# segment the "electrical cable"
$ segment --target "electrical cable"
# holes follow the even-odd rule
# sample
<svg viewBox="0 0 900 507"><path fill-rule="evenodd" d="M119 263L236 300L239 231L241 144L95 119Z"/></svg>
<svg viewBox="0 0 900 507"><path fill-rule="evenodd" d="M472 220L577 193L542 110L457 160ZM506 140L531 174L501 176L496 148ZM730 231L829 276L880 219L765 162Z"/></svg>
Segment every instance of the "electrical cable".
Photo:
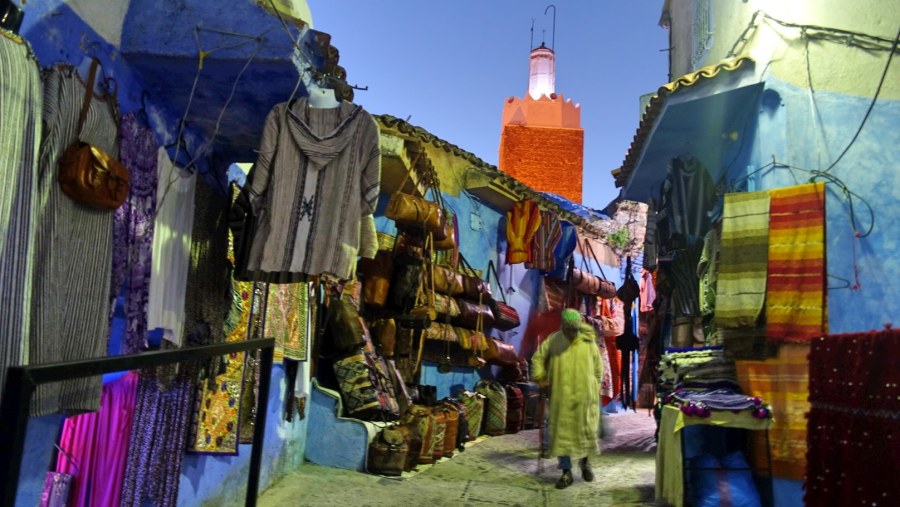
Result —
<svg viewBox="0 0 900 507"><path fill-rule="evenodd" d="M891 63L894 53L897 51L898 43L900 43L900 27L894 39L891 51L889 55L874 95L858 128L851 140L837 158L824 172L828 172L837 165L850 148L855 142L860 134L870 115L879 96Z"/></svg>

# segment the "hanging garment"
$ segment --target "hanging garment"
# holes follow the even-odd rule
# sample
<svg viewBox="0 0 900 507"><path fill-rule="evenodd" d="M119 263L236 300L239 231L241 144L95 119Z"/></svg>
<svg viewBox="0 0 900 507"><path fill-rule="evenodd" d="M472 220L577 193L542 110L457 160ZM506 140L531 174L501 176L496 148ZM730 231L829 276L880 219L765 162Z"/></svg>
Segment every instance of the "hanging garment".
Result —
<svg viewBox="0 0 900 507"><path fill-rule="evenodd" d="M561 231L561 236L554 249L554 257L555 269L546 273L546 276L557 279L562 280L566 279L567 274L568 260L575 250L578 243L578 237L576 229L574 225L565 221L560 221Z"/></svg>
<svg viewBox="0 0 900 507"><path fill-rule="evenodd" d="M62 192L58 179L58 164L61 153L78 138L79 115L86 91L83 82L73 66L60 64L45 71L43 109L44 137L40 152L39 223L35 254L32 316L29 349L29 363L38 364L105 356L109 331L113 212L86 207L74 201ZM99 409L102 379L98 376L37 386L31 414L36 416L62 411L72 414ZM115 159L119 153L115 98L104 96L91 100L80 139L101 149Z"/></svg>
<svg viewBox="0 0 900 507"><path fill-rule="evenodd" d="M172 164L165 150L160 148L158 154L158 179L157 196L158 210L155 220L152 248L152 268L149 289L147 324L148 329L162 328L165 339L177 346L182 346L184 329L185 295L191 255L191 236L194 218L194 201L196 185L196 174L189 174Z"/></svg>
<svg viewBox="0 0 900 507"><path fill-rule="evenodd" d="M41 119L42 89L36 59L25 41L13 34L0 29L0 73L3 77L0 89L0 167L4 171L3 183L0 187L0 256L4 260L0 267L0 380L0 398L2 395L8 366L27 364L30 315L32 310L33 256L37 232L38 160L41 137Z"/></svg>
<svg viewBox="0 0 900 507"><path fill-rule="evenodd" d="M653 304L656 299L656 292L652 273L646 269L642 269L640 296L640 312L646 312L653 311Z"/></svg>
<svg viewBox="0 0 900 507"><path fill-rule="evenodd" d="M125 476L122 489L120 505L137 507L145 505L148 498L155 507L174 507L177 503L184 452L194 396L194 379L197 373L193 367L183 367L176 378L164 391L150 370L141 372L139 378Z"/></svg>
<svg viewBox="0 0 900 507"><path fill-rule="evenodd" d="M153 132L143 122L138 113L130 113L123 116L120 128L120 160L128 169L131 177L129 192L126 202L115 211L113 235L113 278L110 297L116 297L124 285L127 289L124 294L125 301L126 325L122 353L136 353L146 349L147 315L149 300L149 288L152 266L151 262L158 179L157 175L158 149Z"/></svg>
<svg viewBox="0 0 900 507"><path fill-rule="evenodd" d="M531 242L531 251L529 255L529 261L526 262L526 269L537 269L551 271L556 270L556 263L555 250L557 246L562 238L562 231L559 218L557 214L551 210L541 211L541 216L540 225Z"/></svg>
<svg viewBox="0 0 900 507"><path fill-rule="evenodd" d="M644 241L643 268L651 270L657 267L658 260L659 248L657 234L657 223L659 219L658 214L653 203L651 203L647 213L647 221Z"/></svg>
<svg viewBox="0 0 900 507"><path fill-rule="evenodd" d="M702 237L709 228L710 221L708 213L716 202L715 186L707 170L696 158L680 156L673 159L669 166L670 173L671 189L669 194L671 234L680 234L689 246Z"/></svg>
<svg viewBox="0 0 900 507"><path fill-rule="evenodd" d="M699 264L697 268L697 274L699 278L699 309L702 316L712 315L715 311L717 278L718 278L718 261L720 253L721 232L718 227L713 226L705 236Z"/></svg>
<svg viewBox="0 0 900 507"><path fill-rule="evenodd" d="M251 233L251 247L246 269L261 281L287 283L305 281L307 277L327 273L342 279L349 278L356 263L362 216L374 213L380 186L380 159L378 129L370 114L357 105L344 101L339 108L324 109L307 107L307 98L300 98L293 102L276 105L266 118L258 157L245 188L257 221L256 230Z"/></svg>
<svg viewBox="0 0 900 507"><path fill-rule="evenodd" d="M769 212L770 200L768 191L726 194L724 198L720 263L716 291L715 319L718 327L754 327L762 311L766 292L766 276L769 236Z"/></svg>
<svg viewBox="0 0 900 507"><path fill-rule="evenodd" d="M530 244L541 223L541 214L537 205L534 201L526 199L515 203L507 213L507 220L506 235L508 242L506 258L506 264L513 264L527 262L531 253Z"/></svg>
<svg viewBox="0 0 900 507"><path fill-rule="evenodd" d="M550 384L549 451L552 456L569 456L572 460L598 454L597 438L600 420L600 384L603 378L603 365L596 342L596 336L592 327L584 322L575 339L571 341L560 331L554 332L542 343L532 358L531 372L535 381L547 380Z"/></svg>
<svg viewBox="0 0 900 507"><path fill-rule="evenodd" d="M825 203L824 182L771 190L766 306L766 334L769 339L778 340L807 341L819 337L826 331L825 304Z"/></svg>
<svg viewBox="0 0 900 507"><path fill-rule="evenodd" d="M299 283L297 284L286 284L270 285L265 323L266 329L265 336L276 338L276 356L297 361L306 361L308 357L308 349L310 329L309 297L310 283Z"/></svg>
<svg viewBox="0 0 900 507"><path fill-rule="evenodd" d="M68 505L82 507L106 505L111 506L119 505L120 495L125 473L125 466L132 427L138 373L128 372L123 376L103 386L103 392L99 411L67 418L63 425L60 445L75 461L74 465L61 453L55 471L77 475Z"/></svg>

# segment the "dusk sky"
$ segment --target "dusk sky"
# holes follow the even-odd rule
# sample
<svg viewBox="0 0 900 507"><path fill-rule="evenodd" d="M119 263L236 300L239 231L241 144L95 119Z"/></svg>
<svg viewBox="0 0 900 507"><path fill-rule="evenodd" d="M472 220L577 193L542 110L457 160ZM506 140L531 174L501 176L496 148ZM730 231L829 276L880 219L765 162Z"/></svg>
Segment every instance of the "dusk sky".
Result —
<svg viewBox="0 0 900 507"><path fill-rule="evenodd" d="M308 0L315 29L332 34L332 44L340 50L340 64L347 69L349 83L370 87L368 91L356 91L355 101L371 113L397 116L471 152L490 164L497 164L503 102L510 96L524 96L527 90L531 23L534 18L534 45L556 43L556 92L582 106L581 120L585 135L584 164L584 205L602 209L618 193L609 172L621 165L639 122L639 98L668 82L668 32L657 25L663 0L556 0L555 42L553 35L553 8L544 14L549 2L528 0L386 0Z"/></svg>

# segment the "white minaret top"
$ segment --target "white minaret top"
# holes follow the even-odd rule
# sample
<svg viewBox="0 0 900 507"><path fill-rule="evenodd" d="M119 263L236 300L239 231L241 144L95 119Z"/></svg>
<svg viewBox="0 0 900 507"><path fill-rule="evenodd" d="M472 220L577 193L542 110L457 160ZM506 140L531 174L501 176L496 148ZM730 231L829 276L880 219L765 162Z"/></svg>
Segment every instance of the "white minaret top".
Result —
<svg viewBox="0 0 900 507"><path fill-rule="evenodd" d="M542 42L541 46L531 50L530 59L529 93L535 101L544 95L549 96L555 92L555 55L552 49L548 48Z"/></svg>

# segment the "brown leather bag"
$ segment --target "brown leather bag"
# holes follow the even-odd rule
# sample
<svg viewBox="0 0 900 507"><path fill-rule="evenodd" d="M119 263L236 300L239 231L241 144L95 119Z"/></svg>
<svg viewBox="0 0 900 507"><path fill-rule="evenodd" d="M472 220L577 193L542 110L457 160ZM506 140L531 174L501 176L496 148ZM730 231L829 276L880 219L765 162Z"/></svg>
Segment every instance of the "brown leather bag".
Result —
<svg viewBox="0 0 900 507"><path fill-rule="evenodd" d="M447 403L443 403L439 409L444 413L445 419L445 432L443 446L443 457L452 457L457 446L458 432L460 414L458 409Z"/></svg>
<svg viewBox="0 0 900 507"><path fill-rule="evenodd" d="M405 468L409 450L409 446L404 437L402 432L391 426L382 430L370 444L367 463L369 472L389 476L400 476Z"/></svg>
<svg viewBox="0 0 900 507"><path fill-rule="evenodd" d="M460 295L464 289L461 274L445 266L434 266L433 272L434 278L434 290L440 293L452 296Z"/></svg>
<svg viewBox="0 0 900 507"><path fill-rule="evenodd" d="M62 191L73 200L87 207L103 210L114 210L123 204L129 192L130 180L129 172L121 163L99 148L83 142L79 139L68 147L59 159L58 179ZM93 93L99 61L95 57L91 64L89 77L79 119L77 131L79 138L83 130Z"/></svg>
<svg viewBox="0 0 900 507"><path fill-rule="evenodd" d="M480 298L485 302L492 300L492 293L490 284L487 280L483 280L471 266L462 254L459 256L461 265L460 270L462 279L463 289L461 296L472 301L476 301Z"/></svg>
<svg viewBox="0 0 900 507"><path fill-rule="evenodd" d="M437 203L424 198L400 192L394 192L389 199L385 212L386 217L393 220L403 227L415 229L424 227L426 231L432 233L438 239L444 239L446 232L446 215Z"/></svg>
<svg viewBox="0 0 900 507"><path fill-rule="evenodd" d="M406 460L402 471L407 472L412 471L416 464L422 448L422 441L417 423L411 422L409 423L399 424L393 427L402 434L409 447Z"/></svg>
<svg viewBox="0 0 900 507"><path fill-rule="evenodd" d="M459 308L459 315L451 320L454 325L470 329L478 329L480 318L483 327L492 327L494 323L494 316L489 305L477 303L461 299L457 299L457 304Z"/></svg>
<svg viewBox="0 0 900 507"><path fill-rule="evenodd" d="M373 323L373 330L372 334L379 349L382 356L386 358L392 358L395 354L397 339L397 328L395 319L379 319Z"/></svg>
<svg viewBox="0 0 900 507"><path fill-rule="evenodd" d="M387 302L391 280L393 276L394 269L392 252L385 250L379 250L374 259L361 258L359 262L358 269L362 281L363 293L366 306L370 308L379 309L383 308Z"/></svg>
<svg viewBox="0 0 900 507"><path fill-rule="evenodd" d="M487 337L488 346L483 355L484 358L488 363L503 366L513 366L517 364L518 360L514 346L509 343L503 342L491 337Z"/></svg>
<svg viewBox="0 0 900 507"><path fill-rule="evenodd" d="M412 405L407 411L402 420L404 424L415 426L421 442L420 452L416 460L418 464L430 464L434 462L433 454L434 448L434 416L430 408L420 405Z"/></svg>

